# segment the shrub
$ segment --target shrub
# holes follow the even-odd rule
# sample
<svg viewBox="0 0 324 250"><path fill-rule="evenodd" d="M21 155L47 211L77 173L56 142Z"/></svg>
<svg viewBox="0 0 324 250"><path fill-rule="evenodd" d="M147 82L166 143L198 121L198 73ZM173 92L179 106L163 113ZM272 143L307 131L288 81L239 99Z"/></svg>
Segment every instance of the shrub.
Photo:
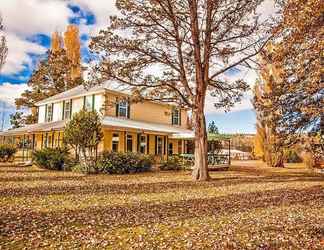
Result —
<svg viewBox="0 0 324 250"><path fill-rule="evenodd" d="M173 170L177 171L184 170L188 168L187 163L184 161L178 156L171 156L165 162L164 161L160 167L160 170L164 171L169 170Z"/></svg>
<svg viewBox="0 0 324 250"><path fill-rule="evenodd" d="M0 161L3 162L7 162L13 159L14 156L17 151L17 149L14 145L10 144L3 144L1 145L0 146Z"/></svg>
<svg viewBox="0 0 324 250"><path fill-rule="evenodd" d="M34 152L33 157L33 159L37 166L47 169L52 170L69 170L64 166L70 166L69 151L65 148L44 148L44 149Z"/></svg>
<svg viewBox="0 0 324 250"><path fill-rule="evenodd" d="M136 153L129 152L125 153L107 152L103 152L100 156L95 167L94 168L98 171L96 172L111 174L119 174L136 173L149 171L153 165L153 161L151 157Z"/></svg>
<svg viewBox="0 0 324 250"><path fill-rule="evenodd" d="M302 160L299 156L295 150L294 150L289 149L284 151L284 156L287 163L301 163L302 161Z"/></svg>

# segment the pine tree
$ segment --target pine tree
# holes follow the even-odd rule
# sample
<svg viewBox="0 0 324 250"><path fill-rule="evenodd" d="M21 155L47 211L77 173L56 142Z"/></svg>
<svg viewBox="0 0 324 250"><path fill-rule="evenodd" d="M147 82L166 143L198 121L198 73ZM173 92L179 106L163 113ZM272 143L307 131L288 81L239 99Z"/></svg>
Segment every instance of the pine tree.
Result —
<svg viewBox="0 0 324 250"><path fill-rule="evenodd" d="M281 22L273 31L277 37L274 52L271 59L281 70L277 72L281 79L274 87L273 93L276 97L269 112L280 112L280 116L276 124L280 129L280 134L281 140L287 147L297 143L306 146L305 148L313 153L317 159L324 155L324 86L322 69L323 65L322 55L323 51L323 37L324 33L323 26L323 2L319 0L288 0L283 1Z"/></svg>
<svg viewBox="0 0 324 250"><path fill-rule="evenodd" d="M208 133L215 134L219 134L218 128L215 123L215 121L213 121L209 123L208 128Z"/></svg>
<svg viewBox="0 0 324 250"><path fill-rule="evenodd" d="M76 58L81 55L75 51L80 50L80 42L76 41L78 36L76 29L69 26L65 39L67 45L65 50L63 47L62 38L57 32L53 32L51 50L49 50L45 59L40 62L38 66L34 71L27 83L30 88L23 93L19 99L18 97L15 101L17 109L23 108L30 108L33 114L25 116L27 125L28 124L37 122L37 111L34 103L77 86L83 83L81 76L80 71L76 72L76 70L80 65L80 59Z"/></svg>

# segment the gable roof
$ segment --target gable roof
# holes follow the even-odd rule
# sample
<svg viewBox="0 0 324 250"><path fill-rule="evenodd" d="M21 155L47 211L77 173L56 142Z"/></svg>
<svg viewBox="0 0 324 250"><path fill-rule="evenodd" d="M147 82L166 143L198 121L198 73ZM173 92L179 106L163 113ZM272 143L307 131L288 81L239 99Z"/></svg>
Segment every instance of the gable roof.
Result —
<svg viewBox="0 0 324 250"><path fill-rule="evenodd" d="M64 100L68 100L72 98L82 97L83 96L91 94L97 94L105 92L105 90L109 90L108 89L109 82L105 82L105 83L93 86L93 87L87 89L84 85L80 85L76 87L58 94L45 99L40 101L34 105L39 106L55 102L63 101Z"/></svg>

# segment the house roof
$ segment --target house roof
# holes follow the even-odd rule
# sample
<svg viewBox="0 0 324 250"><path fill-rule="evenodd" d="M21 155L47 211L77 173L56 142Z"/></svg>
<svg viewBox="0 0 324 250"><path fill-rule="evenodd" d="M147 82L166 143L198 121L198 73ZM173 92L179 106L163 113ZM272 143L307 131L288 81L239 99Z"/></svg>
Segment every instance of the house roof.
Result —
<svg viewBox="0 0 324 250"><path fill-rule="evenodd" d="M83 85L80 85L76 87L58 94L45 99L35 103L36 106L39 106L52 103L59 102L66 100L69 100L73 98L77 98L82 97L87 95L98 94L108 92L113 94L118 95L130 96L131 94L130 90L122 86L110 81L106 81L101 84L96 85L92 87L87 88ZM176 104L168 103L170 104L162 103L164 102L154 101L150 100L149 102L155 103L163 105L177 106Z"/></svg>
<svg viewBox="0 0 324 250"><path fill-rule="evenodd" d="M107 127L119 129L132 129L138 131L151 132L168 134L172 137L179 138L180 134L181 135L189 136L187 135L193 135L193 131L186 129L169 125L165 125L161 124L145 122L107 116L102 119L102 123L103 127ZM27 133L40 132L44 132L61 129L65 127L66 121L55 121L57 122L43 123L35 124L16 129L14 129L3 132L0 133L0 136L5 136L22 135Z"/></svg>
<svg viewBox="0 0 324 250"><path fill-rule="evenodd" d="M105 83L93 86L94 87L87 88L86 89L84 85L80 85L76 87L66 91L50 97L36 103L35 105L38 106L55 102L57 102L74 98L80 97L91 94L96 94L105 92L105 90L109 90L109 86L110 84L109 82L105 82Z"/></svg>
<svg viewBox="0 0 324 250"><path fill-rule="evenodd" d="M140 121L119 118L107 116L103 119L103 126L119 128L133 129L141 131L156 132L160 132L173 135L180 135L180 134L184 135L193 134L192 130L182 128L169 125L160 124L156 123L152 123Z"/></svg>
<svg viewBox="0 0 324 250"><path fill-rule="evenodd" d="M29 133L40 132L44 132L48 131L57 130L64 128L66 122L64 121L54 121L56 122L43 123L39 123L35 124L27 125L23 127L15 129L5 131L0 133L0 136L6 136L21 135Z"/></svg>

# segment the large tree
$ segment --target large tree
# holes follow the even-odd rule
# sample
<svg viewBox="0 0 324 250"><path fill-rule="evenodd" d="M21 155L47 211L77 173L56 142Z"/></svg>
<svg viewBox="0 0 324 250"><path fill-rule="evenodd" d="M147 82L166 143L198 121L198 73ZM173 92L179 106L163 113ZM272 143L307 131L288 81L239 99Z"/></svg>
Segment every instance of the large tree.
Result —
<svg viewBox="0 0 324 250"><path fill-rule="evenodd" d="M137 100L145 99L173 103L192 110L193 124L195 132L195 166L192 177L197 180L209 180L207 160L207 146L206 125L204 111L207 93L215 97L215 107L229 109L235 102L240 100L243 91L247 90L247 85L241 78L234 81L229 80L226 75L230 70L243 65L249 65L250 60L259 52L263 45L265 38L261 34L261 27L255 10L263 0L172 0L116 0L116 6L120 12L118 16L111 17L110 24L106 30L102 30L98 36L93 38L91 45L92 50L99 53L102 62L95 68L95 74L103 79L110 79L133 88Z"/></svg>
<svg viewBox="0 0 324 250"><path fill-rule="evenodd" d="M280 131L278 131L278 121L282 115L276 110L272 109L277 100L275 90L277 85L280 83L281 79L278 75L278 70L270 59L273 52L271 50L272 46L270 43L266 50L262 51L260 73L261 79L256 83L255 87L254 106L257 112L257 129L259 142L263 141L263 145L264 159L269 167L284 167L284 154ZM262 139L261 136L265 136Z"/></svg>
<svg viewBox="0 0 324 250"><path fill-rule="evenodd" d="M2 23L2 19L0 15L0 71L5 62L7 56L8 50L6 42L6 38L5 37L2 33L4 28Z"/></svg>
<svg viewBox="0 0 324 250"><path fill-rule="evenodd" d="M77 27L73 25L69 25L66 32L64 34L64 40L58 32L54 32L52 35L51 48L48 52L46 58L42 60L32 74L28 82L29 89L24 92L21 97L16 99L16 103L17 109L24 108L30 108L33 114L25 116L27 124L36 122L35 103L44 99L72 88L83 83L81 74L80 57L80 45L79 32Z"/></svg>
<svg viewBox="0 0 324 250"><path fill-rule="evenodd" d="M49 51L46 59L42 60L39 64L37 68L33 73L27 83L29 87L26 91L22 93L21 97L16 99L15 101L17 109L25 108L29 108L35 111L35 103L49 97L62 92L69 89L81 84L82 82L81 78L77 79L71 79L71 72L70 61L68 58L64 49L55 52ZM36 122L36 112L31 112L33 113L26 119L32 123Z"/></svg>
<svg viewBox="0 0 324 250"><path fill-rule="evenodd" d="M323 140L324 128L324 86L322 69L323 67L323 37L324 33L323 24L323 16L324 6L322 1L318 0L284 0L282 3L282 18L278 26L274 29L274 33L278 38L275 43L274 51L270 59L280 70L278 74L281 80L274 87L274 93L276 97L271 108L267 112L280 112L280 118L277 122L278 131L281 135L282 142L286 145L291 145L302 141L304 145L309 145L308 149L317 151L318 155L324 155L324 144Z"/></svg>

